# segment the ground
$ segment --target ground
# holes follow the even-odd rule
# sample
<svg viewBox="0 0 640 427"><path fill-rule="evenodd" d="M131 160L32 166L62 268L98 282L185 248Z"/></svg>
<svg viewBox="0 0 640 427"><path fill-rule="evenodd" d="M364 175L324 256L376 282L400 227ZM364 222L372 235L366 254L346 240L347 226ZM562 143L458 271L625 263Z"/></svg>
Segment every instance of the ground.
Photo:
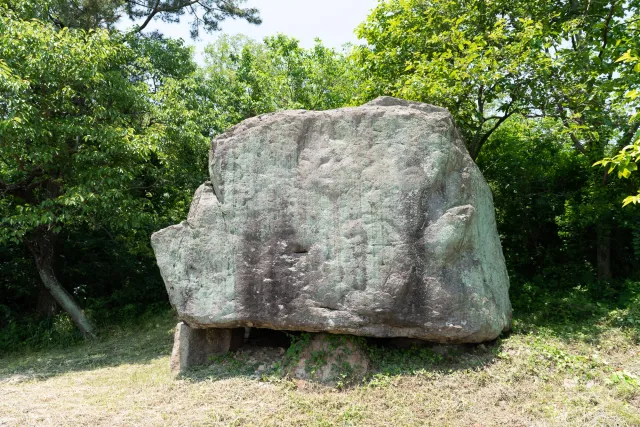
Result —
<svg viewBox="0 0 640 427"><path fill-rule="evenodd" d="M640 425L640 346L637 329L620 329L601 319L572 325L541 326L530 321L517 320L513 332L492 343L478 346L458 347L429 346L420 348L400 349L371 342L370 354L374 371L364 380L351 383L346 380L329 386L287 378L283 366L289 352L283 347L263 347L258 343L238 353L213 359L211 365L174 380L169 371L169 357L175 320L171 314L163 314L139 324L112 330L100 340L63 349L51 349L3 356L0 361L0 426L27 425L85 425L89 426L150 425L303 425L326 426L338 425L389 426L414 425L489 426L498 425L548 426Z"/></svg>

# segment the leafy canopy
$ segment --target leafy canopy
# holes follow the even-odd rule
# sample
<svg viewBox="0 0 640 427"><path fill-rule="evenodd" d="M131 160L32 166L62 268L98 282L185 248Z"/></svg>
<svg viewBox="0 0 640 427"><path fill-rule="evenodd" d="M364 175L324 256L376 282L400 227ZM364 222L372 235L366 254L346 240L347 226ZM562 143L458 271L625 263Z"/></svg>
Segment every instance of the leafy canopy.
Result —
<svg viewBox="0 0 640 427"><path fill-rule="evenodd" d="M180 43L138 39L126 41L119 34L100 29L88 31L64 28L58 31L53 25L33 20L25 21L8 15L0 18L0 195L0 242L20 242L31 233L58 233L65 226L82 224L116 230L134 230L154 218L154 195L150 190L177 169L192 161L182 155L205 145L207 136L203 133L189 96L183 96L180 86L193 74L193 65L180 69L173 67L174 78L168 73L170 65L160 72L144 53L154 53L159 60L162 50L180 51ZM182 174L194 170L188 167Z"/></svg>
<svg viewBox="0 0 640 427"><path fill-rule="evenodd" d="M623 46L637 44L638 1L574 1L540 0L533 3L528 1L440 0L391 0L380 3L358 30L358 35L368 43L355 49L355 58L366 76L365 96L394 95L444 106L451 111L464 134L471 156L475 159L492 133L514 114L530 117L552 117L564 123L563 134L571 140L578 154L585 154L591 162L601 158L608 144L627 145L637 130L637 124L627 124L627 111L615 102L623 92L638 85L638 78L615 62L623 52Z"/></svg>
<svg viewBox="0 0 640 427"><path fill-rule="evenodd" d="M624 147L613 157L607 157L595 163L594 166L599 165L603 167L609 166L608 172L609 174L617 169L618 178L624 178L628 179L631 175L631 173L638 170L637 162L640 162L640 138L637 138L630 144ZM634 69L635 72L640 72L640 64L637 57L631 54L631 51L628 51L617 60L635 64ZM636 204L640 203L640 189L637 194L626 197L623 201L623 207L632 203ZM630 101L635 101L639 95L638 91L634 89L630 91L626 94L626 98ZM637 120L640 113L636 111L630 118L630 122Z"/></svg>
<svg viewBox="0 0 640 427"><path fill-rule="evenodd" d="M353 55L365 74L365 98L390 95L444 106L452 112L465 137L471 156L475 159L491 134L506 120L515 113L526 113L530 108L532 95L536 92L535 68L540 65L541 51L535 47L542 43L542 26L531 19L508 12L500 2L439 0L428 1L416 0L392 0L381 2L357 31L358 36L366 40L367 44L356 49Z"/></svg>
<svg viewBox="0 0 640 427"><path fill-rule="evenodd" d="M263 44L241 36L232 37L224 36L205 49L205 64L202 79L212 101L213 107L219 114L217 119L219 131L248 117L264 113L287 109L298 109L323 110L342 107L350 103L357 93L357 73L352 63L341 53L326 47L318 40L313 48L307 49L302 48L297 40L283 35L265 38Z"/></svg>
<svg viewBox="0 0 640 427"><path fill-rule="evenodd" d="M202 30L211 32L219 30L219 23L228 18L237 18L244 19L253 24L261 24L257 8L245 8L241 6L247 0L40 0L36 2L13 0L0 0L0 6L4 3L6 7L25 19L33 18L54 23L58 27L82 28L86 30L100 28L113 29L124 15L134 23L133 30L139 32L145 29L149 23L156 19L170 23L179 23L186 17L190 19L191 36L196 39Z"/></svg>

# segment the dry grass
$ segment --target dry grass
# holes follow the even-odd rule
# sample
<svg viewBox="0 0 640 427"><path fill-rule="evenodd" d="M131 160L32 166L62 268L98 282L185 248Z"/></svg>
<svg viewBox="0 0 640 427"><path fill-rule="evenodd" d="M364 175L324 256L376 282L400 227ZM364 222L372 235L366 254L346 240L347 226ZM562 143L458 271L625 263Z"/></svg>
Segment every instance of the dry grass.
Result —
<svg viewBox="0 0 640 427"><path fill-rule="evenodd" d="M266 364L256 354L273 358L281 352L245 353L219 359L210 366L181 379L173 379L168 370L173 318L163 317L136 332L123 330L97 342L62 350L52 350L26 355L13 355L0 360L0 425L109 425L257 425L367 425L542 426L640 425L640 346L630 332L593 323L584 327L535 327L521 323L513 334L491 345L447 351L437 348L410 351L378 347L373 349L376 372L364 382L341 390L312 383L283 379L272 365L256 379L255 366Z"/></svg>

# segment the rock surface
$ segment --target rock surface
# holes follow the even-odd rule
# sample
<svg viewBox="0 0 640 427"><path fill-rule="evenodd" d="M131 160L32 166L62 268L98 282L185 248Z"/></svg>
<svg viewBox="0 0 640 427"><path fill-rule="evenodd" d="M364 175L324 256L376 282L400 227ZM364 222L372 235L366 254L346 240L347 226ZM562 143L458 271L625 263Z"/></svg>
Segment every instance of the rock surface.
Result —
<svg viewBox="0 0 640 427"><path fill-rule="evenodd" d="M175 374L182 374L192 367L205 364L209 361L209 357L216 354L223 354L241 347L244 340L244 328L226 329L219 329L215 328L203 329L195 329L190 327L181 321L177 324L174 336L174 345L170 361L170 369Z"/></svg>
<svg viewBox="0 0 640 427"><path fill-rule="evenodd" d="M309 379L327 383L340 380L350 382L363 378L368 372L370 362L364 347L350 337L342 335L312 334L307 344L299 342L293 345L303 345L297 361L291 372L292 377L299 379Z"/></svg>
<svg viewBox="0 0 640 427"><path fill-rule="evenodd" d="M195 327L232 328L246 326L384 337L408 337L444 343L480 342L494 339L511 324L511 307L508 295L509 283L495 221L491 191L475 163L471 160L449 113L442 108L385 97L360 107L318 112L297 110L264 115L246 120L213 141L210 156L210 180L197 190L187 220L153 234L152 243L171 302L182 320Z"/></svg>

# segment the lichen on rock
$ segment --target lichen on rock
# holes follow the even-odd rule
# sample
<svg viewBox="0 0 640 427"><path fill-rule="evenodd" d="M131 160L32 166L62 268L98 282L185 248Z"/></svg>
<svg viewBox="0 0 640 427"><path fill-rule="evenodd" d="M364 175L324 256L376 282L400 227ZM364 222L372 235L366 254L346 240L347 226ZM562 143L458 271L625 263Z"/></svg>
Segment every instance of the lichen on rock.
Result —
<svg viewBox="0 0 640 427"><path fill-rule="evenodd" d="M469 155L449 113L440 107L383 97L362 106L321 112L297 110L270 114L247 119L213 141L210 158L210 180L197 190L187 220L153 234L152 243L171 302L181 320L194 327L234 328L243 326L381 337L408 337L444 343L480 342L494 339L511 324L511 306L508 295L509 281L497 232L491 190Z"/></svg>

